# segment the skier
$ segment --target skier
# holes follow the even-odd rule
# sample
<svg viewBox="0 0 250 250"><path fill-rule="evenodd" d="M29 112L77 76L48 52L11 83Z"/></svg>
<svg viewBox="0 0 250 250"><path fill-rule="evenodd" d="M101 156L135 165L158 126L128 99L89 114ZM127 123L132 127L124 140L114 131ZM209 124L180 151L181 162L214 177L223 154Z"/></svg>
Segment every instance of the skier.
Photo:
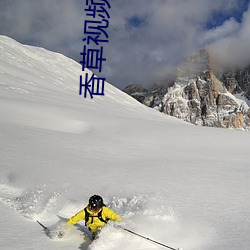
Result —
<svg viewBox="0 0 250 250"><path fill-rule="evenodd" d="M67 222L67 224L71 225L75 224L81 220L85 220L85 224L89 229L92 233L92 238L94 239L97 235L101 228L105 226L106 223L110 220L119 222L121 221L121 217L112 210L110 208L106 207L101 196L97 195L94 195L89 198L89 203L86 207L70 218Z"/></svg>

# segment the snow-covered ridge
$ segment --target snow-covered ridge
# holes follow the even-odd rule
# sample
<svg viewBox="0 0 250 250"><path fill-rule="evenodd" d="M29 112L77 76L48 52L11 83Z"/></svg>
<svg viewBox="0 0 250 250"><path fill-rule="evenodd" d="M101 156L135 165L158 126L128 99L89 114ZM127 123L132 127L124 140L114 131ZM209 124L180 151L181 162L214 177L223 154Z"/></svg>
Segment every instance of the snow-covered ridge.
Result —
<svg viewBox="0 0 250 250"><path fill-rule="evenodd" d="M61 54L49 51L39 47L23 45L8 37L4 36L0 36L0 60L1 84L10 89L19 93L34 94L37 90L41 96L45 90L50 91L50 89L54 89L59 92L67 92L67 94L72 93L77 96L79 92L79 76L86 73L93 73L87 69L83 72L80 70L82 69L81 65L73 60L66 57ZM119 102L118 98L114 98L114 94L121 98L120 102L133 106L138 104L122 92L108 83L106 81L105 86L105 94L108 100ZM19 79L19 82L12 81L11 77ZM95 99L102 98L97 96Z"/></svg>
<svg viewBox="0 0 250 250"><path fill-rule="evenodd" d="M74 61L60 54L56 53L37 47L23 45L10 38L4 36L0 36L0 69L1 107L3 113L6 108L10 111L1 118L9 120L13 119L21 124L54 130L75 133L80 133L88 130L90 126L84 119L72 118L73 111L68 106L76 104L80 105L83 101L84 97L79 95L79 78L82 74L84 79L85 73L93 74L87 68L83 73L81 70L81 65ZM130 97L106 82L105 85L105 97L96 96L92 101L90 98L84 100L94 104L104 100L112 105L122 105L130 109L141 106L141 109L146 110L143 106ZM58 108L50 105L58 99L62 100L65 107L63 114ZM67 103L68 95L74 98L73 103ZM20 102L18 97L22 95Z"/></svg>

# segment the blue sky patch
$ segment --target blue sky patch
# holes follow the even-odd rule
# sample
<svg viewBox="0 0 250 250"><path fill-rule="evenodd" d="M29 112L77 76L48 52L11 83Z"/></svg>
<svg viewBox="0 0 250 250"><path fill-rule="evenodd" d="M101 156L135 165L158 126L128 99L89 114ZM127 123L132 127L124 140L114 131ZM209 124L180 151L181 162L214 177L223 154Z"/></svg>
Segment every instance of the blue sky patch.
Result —
<svg viewBox="0 0 250 250"><path fill-rule="evenodd" d="M141 17L134 15L136 16L132 16L128 18L127 19L127 23L130 27L134 27L136 28L146 25L146 19L145 17Z"/></svg>
<svg viewBox="0 0 250 250"><path fill-rule="evenodd" d="M224 10L219 11L215 11L212 15L209 21L205 24L206 29L212 29L222 25L225 21L231 19L229 18L233 18L239 23L241 23L244 12L248 9L249 0L239 0L238 3L237 9L232 10L230 13L226 13L222 11Z"/></svg>

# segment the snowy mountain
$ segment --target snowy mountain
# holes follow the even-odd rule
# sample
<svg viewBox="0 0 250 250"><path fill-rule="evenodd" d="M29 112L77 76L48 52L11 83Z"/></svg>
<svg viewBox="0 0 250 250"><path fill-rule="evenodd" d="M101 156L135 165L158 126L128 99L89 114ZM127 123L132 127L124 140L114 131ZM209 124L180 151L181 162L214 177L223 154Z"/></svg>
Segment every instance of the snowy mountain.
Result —
<svg viewBox="0 0 250 250"><path fill-rule="evenodd" d="M249 89L250 84L249 79L249 68L243 70L229 71L223 73L214 71L209 52L204 49L188 58L177 70L177 76L174 82L171 86L158 86L154 87L148 91L141 91L137 89L133 92L133 84L124 89L125 92L131 95L136 99L146 105L154 108L164 113L184 120L193 124L214 127L244 129L248 130L250 126L250 109L248 105Z"/></svg>
<svg viewBox="0 0 250 250"><path fill-rule="evenodd" d="M246 98L248 103L250 103L250 66L247 66L249 67L235 69L227 70L223 72L224 73L219 72L216 74L219 80L223 82L230 93L237 94L241 96L241 98L244 97Z"/></svg>
<svg viewBox="0 0 250 250"><path fill-rule="evenodd" d="M0 36L0 201L1 222L0 248L6 250L21 249L53 249L112 250L163 249L163 247L114 227L110 224L102 231L99 238L91 243L85 235L86 229L83 222L67 231L62 239L49 239L35 220L39 220L52 229L59 223L65 223L58 216L69 218L85 206L90 196L95 193L102 195L106 204L123 217L122 226L174 248L180 247L186 250L233 250L237 249L248 250L250 245L249 234L250 203L249 134L241 131L217 129L194 126L149 108L109 84L105 83L105 96L84 97L79 95L79 76L83 75L81 65L62 55L39 48L23 45L7 37Z"/></svg>

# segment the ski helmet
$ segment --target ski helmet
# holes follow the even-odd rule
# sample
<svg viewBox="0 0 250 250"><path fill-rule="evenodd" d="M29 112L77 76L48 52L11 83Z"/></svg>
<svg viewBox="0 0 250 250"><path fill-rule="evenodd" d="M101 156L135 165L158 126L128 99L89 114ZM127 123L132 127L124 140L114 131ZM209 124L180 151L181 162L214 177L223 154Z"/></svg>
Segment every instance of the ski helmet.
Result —
<svg viewBox="0 0 250 250"><path fill-rule="evenodd" d="M98 210L104 206L103 200L101 196L97 195L92 195L94 196L91 196L89 200L89 204L90 208L94 210Z"/></svg>

